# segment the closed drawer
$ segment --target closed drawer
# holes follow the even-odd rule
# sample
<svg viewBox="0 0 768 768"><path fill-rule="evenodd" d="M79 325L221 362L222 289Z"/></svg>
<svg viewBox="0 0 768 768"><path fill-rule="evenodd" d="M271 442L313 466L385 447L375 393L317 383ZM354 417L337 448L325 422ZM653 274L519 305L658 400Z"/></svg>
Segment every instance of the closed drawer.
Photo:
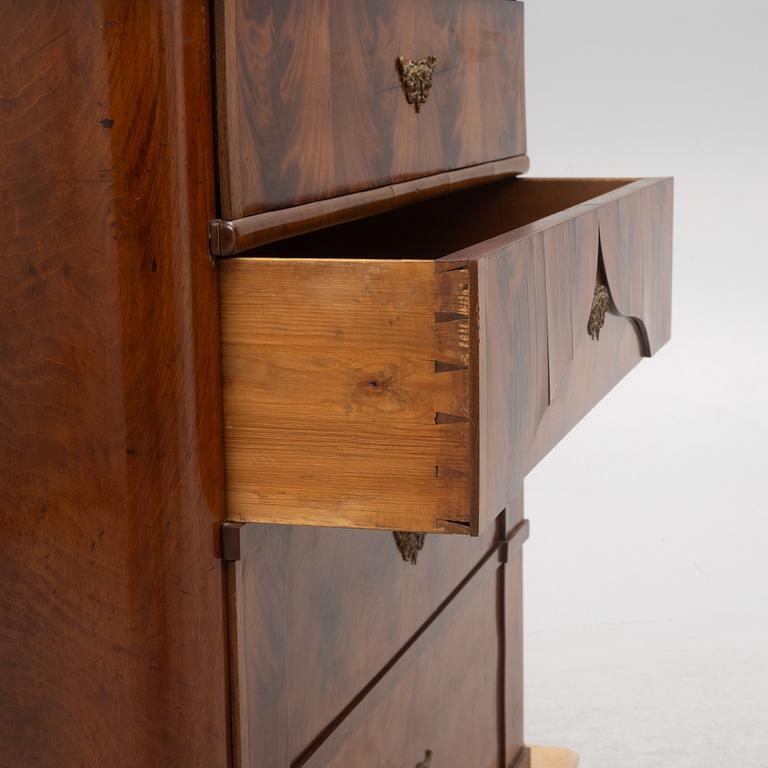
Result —
<svg viewBox="0 0 768 768"><path fill-rule="evenodd" d="M218 0L216 18L218 143L222 218L236 219L403 182L495 160L526 155L523 80L523 4L506 0L305 0ZM410 60L426 62L419 68L403 69ZM413 85L409 104L404 81L408 78ZM416 91L427 99L417 105ZM386 189L382 201L392 197L392 190Z"/></svg>
<svg viewBox="0 0 768 768"><path fill-rule="evenodd" d="M405 548L390 533L380 531L330 530L313 527L247 524L224 526L224 555L227 560L233 704L237 766L286 766L300 761L315 741L342 713L353 708L373 682L430 619L471 579L472 574L495 556L508 532L515 532L514 543L517 548L527 534L527 525L521 526L522 501L476 539L432 535Z"/></svg>
<svg viewBox="0 0 768 768"><path fill-rule="evenodd" d="M499 599L504 570L495 558L487 562L458 596L415 641L353 711L325 736L304 765L308 768L345 768L368 765L384 768L499 768L502 751L514 756L520 753L523 743L508 741L503 724L505 646L504 641L504 617ZM515 637L508 647L515 666L520 658L519 637Z"/></svg>
<svg viewBox="0 0 768 768"><path fill-rule="evenodd" d="M234 520L431 531L477 532L518 497L524 475L642 356L652 354L670 337L672 180L509 180L278 243L220 263L228 515Z"/></svg>

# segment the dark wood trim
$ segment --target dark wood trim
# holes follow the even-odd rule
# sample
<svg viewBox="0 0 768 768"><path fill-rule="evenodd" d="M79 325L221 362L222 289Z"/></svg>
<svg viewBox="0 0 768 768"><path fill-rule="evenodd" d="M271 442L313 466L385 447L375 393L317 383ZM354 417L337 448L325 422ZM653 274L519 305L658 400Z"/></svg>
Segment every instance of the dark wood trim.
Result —
<svg viewBox="0 0 768 768"><path fill-rule="evenodd" d="M530 165L527 154L514 157L329 199L232 220L213 219L210 224L210 246L212 255L222 257L233 256L264 244L388 211L448 193L525 173Z"/></svg>
<svg viewBox="0 0 768 768"><path fill-rule="evenodd" d="M506 539L502 544L500 551L500 561L505 563L520 550L523 544L528 540L530 533L530 525L528 519L524 519L517 525L512 530Z"/></svg>
<svg viewBox="0 0 768 768"><path fill-rule="evenodd" d="M225 522L222 526L221 531L222 550L221 548L222 559L228 562L235 562L241 560L241 530L244 524L240 523Z"/></svg>

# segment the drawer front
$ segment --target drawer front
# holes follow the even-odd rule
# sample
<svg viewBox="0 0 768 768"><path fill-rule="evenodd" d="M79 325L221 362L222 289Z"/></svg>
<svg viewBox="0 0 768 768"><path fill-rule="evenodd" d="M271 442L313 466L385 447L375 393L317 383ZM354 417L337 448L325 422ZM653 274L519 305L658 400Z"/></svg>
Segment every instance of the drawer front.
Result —
<svg viewBox="0 0 768 768"><path fill-rule="evenodd" d="M216 16L218 141L222 218L233 219L385 186L450 170L525 154L523 71L523 3L503 0L218 0ZM420 67L408 67L411 60L428 62ZM405 80L411 82L411 101L406 94Z"/></svg>
<svg viewBox="0 0 768 768"><path fill-rule="evenodd" d="M501 719L503 655L500 639L503 634L499 598L503 570L495 559L488 563L349 715L326 738L306 763L307 768L348 768L352 766L374 765L380 768L438 768L497 767L503 738Z"/></svg>
<svg viewBox="0 0 768 768"><path fill-rule="evenodd" d="M477 532L517 499L524 475L644 356L652 354L670 337L672 184L671 180L514 180L456 194L388 214L265 246L256 257L227 260L221 266L225 437L229 519L428 531Z"/></svg>
<svg viewBox="0 0 768 768"><path fill-rule="evenodd" d="M479 513L482 525L517 492L526 473L643 358L653 354L670 338L672 222L672 181L633 182L513 232L455 254L449 259L468 260L477 267L479 318L479 396L480 440ZM529 195L549 195L548 182L533 182Z"/></svg>
<svg viewBox="0 0 768 768"><path fill-rule="evenodd" d="M267 525L226 526L223 551L228 562L232 688L237 765L242 768L290 765L301 758L330 724L355 703L398 653L485 562L498 560L497 552L508 531L516 530L515 545L520 545L528 529L518 527L523 512L521 504L473 541L462 537L428 536L423 541L397 545L392 533Z"/></svg>

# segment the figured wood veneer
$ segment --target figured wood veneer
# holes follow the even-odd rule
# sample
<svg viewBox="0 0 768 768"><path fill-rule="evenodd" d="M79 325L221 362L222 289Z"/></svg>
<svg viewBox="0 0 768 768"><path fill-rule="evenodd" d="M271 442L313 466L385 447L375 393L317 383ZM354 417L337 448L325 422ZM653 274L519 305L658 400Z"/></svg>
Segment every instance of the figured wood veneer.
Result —
<svg viewBox="0 0 768 768"><path fill-rule="evenodd" d="M382 187L390 197L389 185L462 168L526 154L523 61L523 3L506 0L249 0L216 0L216 53L218 136L222 218L229 220ZM437 57L429 99L418 115L405 98L397 65L398 58Z"/></svg>
<svg viewBox="0 0 768 768"><path fill-rule="evenodd" d="M336 718L362 696L366 689L475 567L498 547L503 532L489 526L480 538L471 540L461 537L428 537L415 565L403 562L390 532L334 530L297 526L227 524L225 533L233 546L226 547L230 601L230 641L237 766L284 765L297 761ZM510 529L522 520L522 504L505 516ZM271 721L270 730L259 724Z"/></svg>
<svg viewBox="0 0 768 768"><path fill-rule="evenodd" d="M229 758L225 569L218 555L218 531L223 518L223 475L216 273L207 253L207 222L214 212L209 20L206 3L129 0L33 0L0 4L0 355L0 766L19 768L226 768Z"/></svg>
<svg viewBox="0 0 768 768"><path fill-rule="evenodd" d="M352 748L378 752L384 764L400 765L419 740L447 765L461 765L469 751L494 757L491 763L530 768L522 734L522 546L528 537L528 522L522 519L522 497L514 508L503 514L475 540L430 535L416 565L402 563L390 533L292 526L227 524L224 528L223 554L228 563L234 768L252 768L263 765L320 765L339 760ZM449 745L458 734L444 727L447 713L464 719L472 735L455 755ZM467 617L466 606L479 598L495 616L492 625ZM446 654L440 650L447 638L474 638ZM408 727L390 727L391 719L406 715ZM477 700L485 701L483 717L472 706ZM427 675L414 671L425 664L431 670ZM478 686L478 672L487 682Z"/></svg>
<svg viewBox="0 0 768 768"><path fill-rule="evenodd" d="M502 652L499 641L502 620L498 608L497 583L503 570L494 557L490 558L464 588L349 715L328 736L304 764L308 768L346 768L368 764L411 767L424 760L426 751L433 753L430 765L451 768L497 765L500 751L498 708L501 695L499 674Z"/></svg>
<svg viewBox="0 0 768 768"><path fill-rule="evenodd" d="M272 244L221 264L225 436L229 519L426 531L478 532L516 497L528 470L645 355L653 354L669 337L671 293L671 180L513 180L473 189L383 215ZM598 342L590 339L588 324L596 282L609 286L612 307Z"/></svg>

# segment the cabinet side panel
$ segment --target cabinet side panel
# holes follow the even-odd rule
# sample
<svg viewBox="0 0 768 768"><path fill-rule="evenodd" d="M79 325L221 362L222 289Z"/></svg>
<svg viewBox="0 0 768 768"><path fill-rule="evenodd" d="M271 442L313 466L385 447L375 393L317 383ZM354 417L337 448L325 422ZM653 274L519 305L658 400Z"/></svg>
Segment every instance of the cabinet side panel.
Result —
<svg viewBox="0 0 768 768"><path fill-rule="evenodd" d="M224 218L238 218L373 189L383 189L400 182L526 154L523 31L524 3L501 0L309 0L288 3L265 0L217 0L220 42L217 60L220 87L227 89L219 107L227 113L220 122L220 154L224 184ZM398 60L435 58L427 100L418 110L407 99Z"/></svg>
<svg viewBox="0 0 768 768"><path fill-rule="evenodd" d="M111 1L107 2L34 0L6 5L0 36L0 231L0 585L0 763L28 768L59 766L139 768L224 768L228 763L226 625L223 565L218 558L217 535L223 509L218 338L215 273L208 258L206 224L214 208L209 29L205 3Z"/></svg>

